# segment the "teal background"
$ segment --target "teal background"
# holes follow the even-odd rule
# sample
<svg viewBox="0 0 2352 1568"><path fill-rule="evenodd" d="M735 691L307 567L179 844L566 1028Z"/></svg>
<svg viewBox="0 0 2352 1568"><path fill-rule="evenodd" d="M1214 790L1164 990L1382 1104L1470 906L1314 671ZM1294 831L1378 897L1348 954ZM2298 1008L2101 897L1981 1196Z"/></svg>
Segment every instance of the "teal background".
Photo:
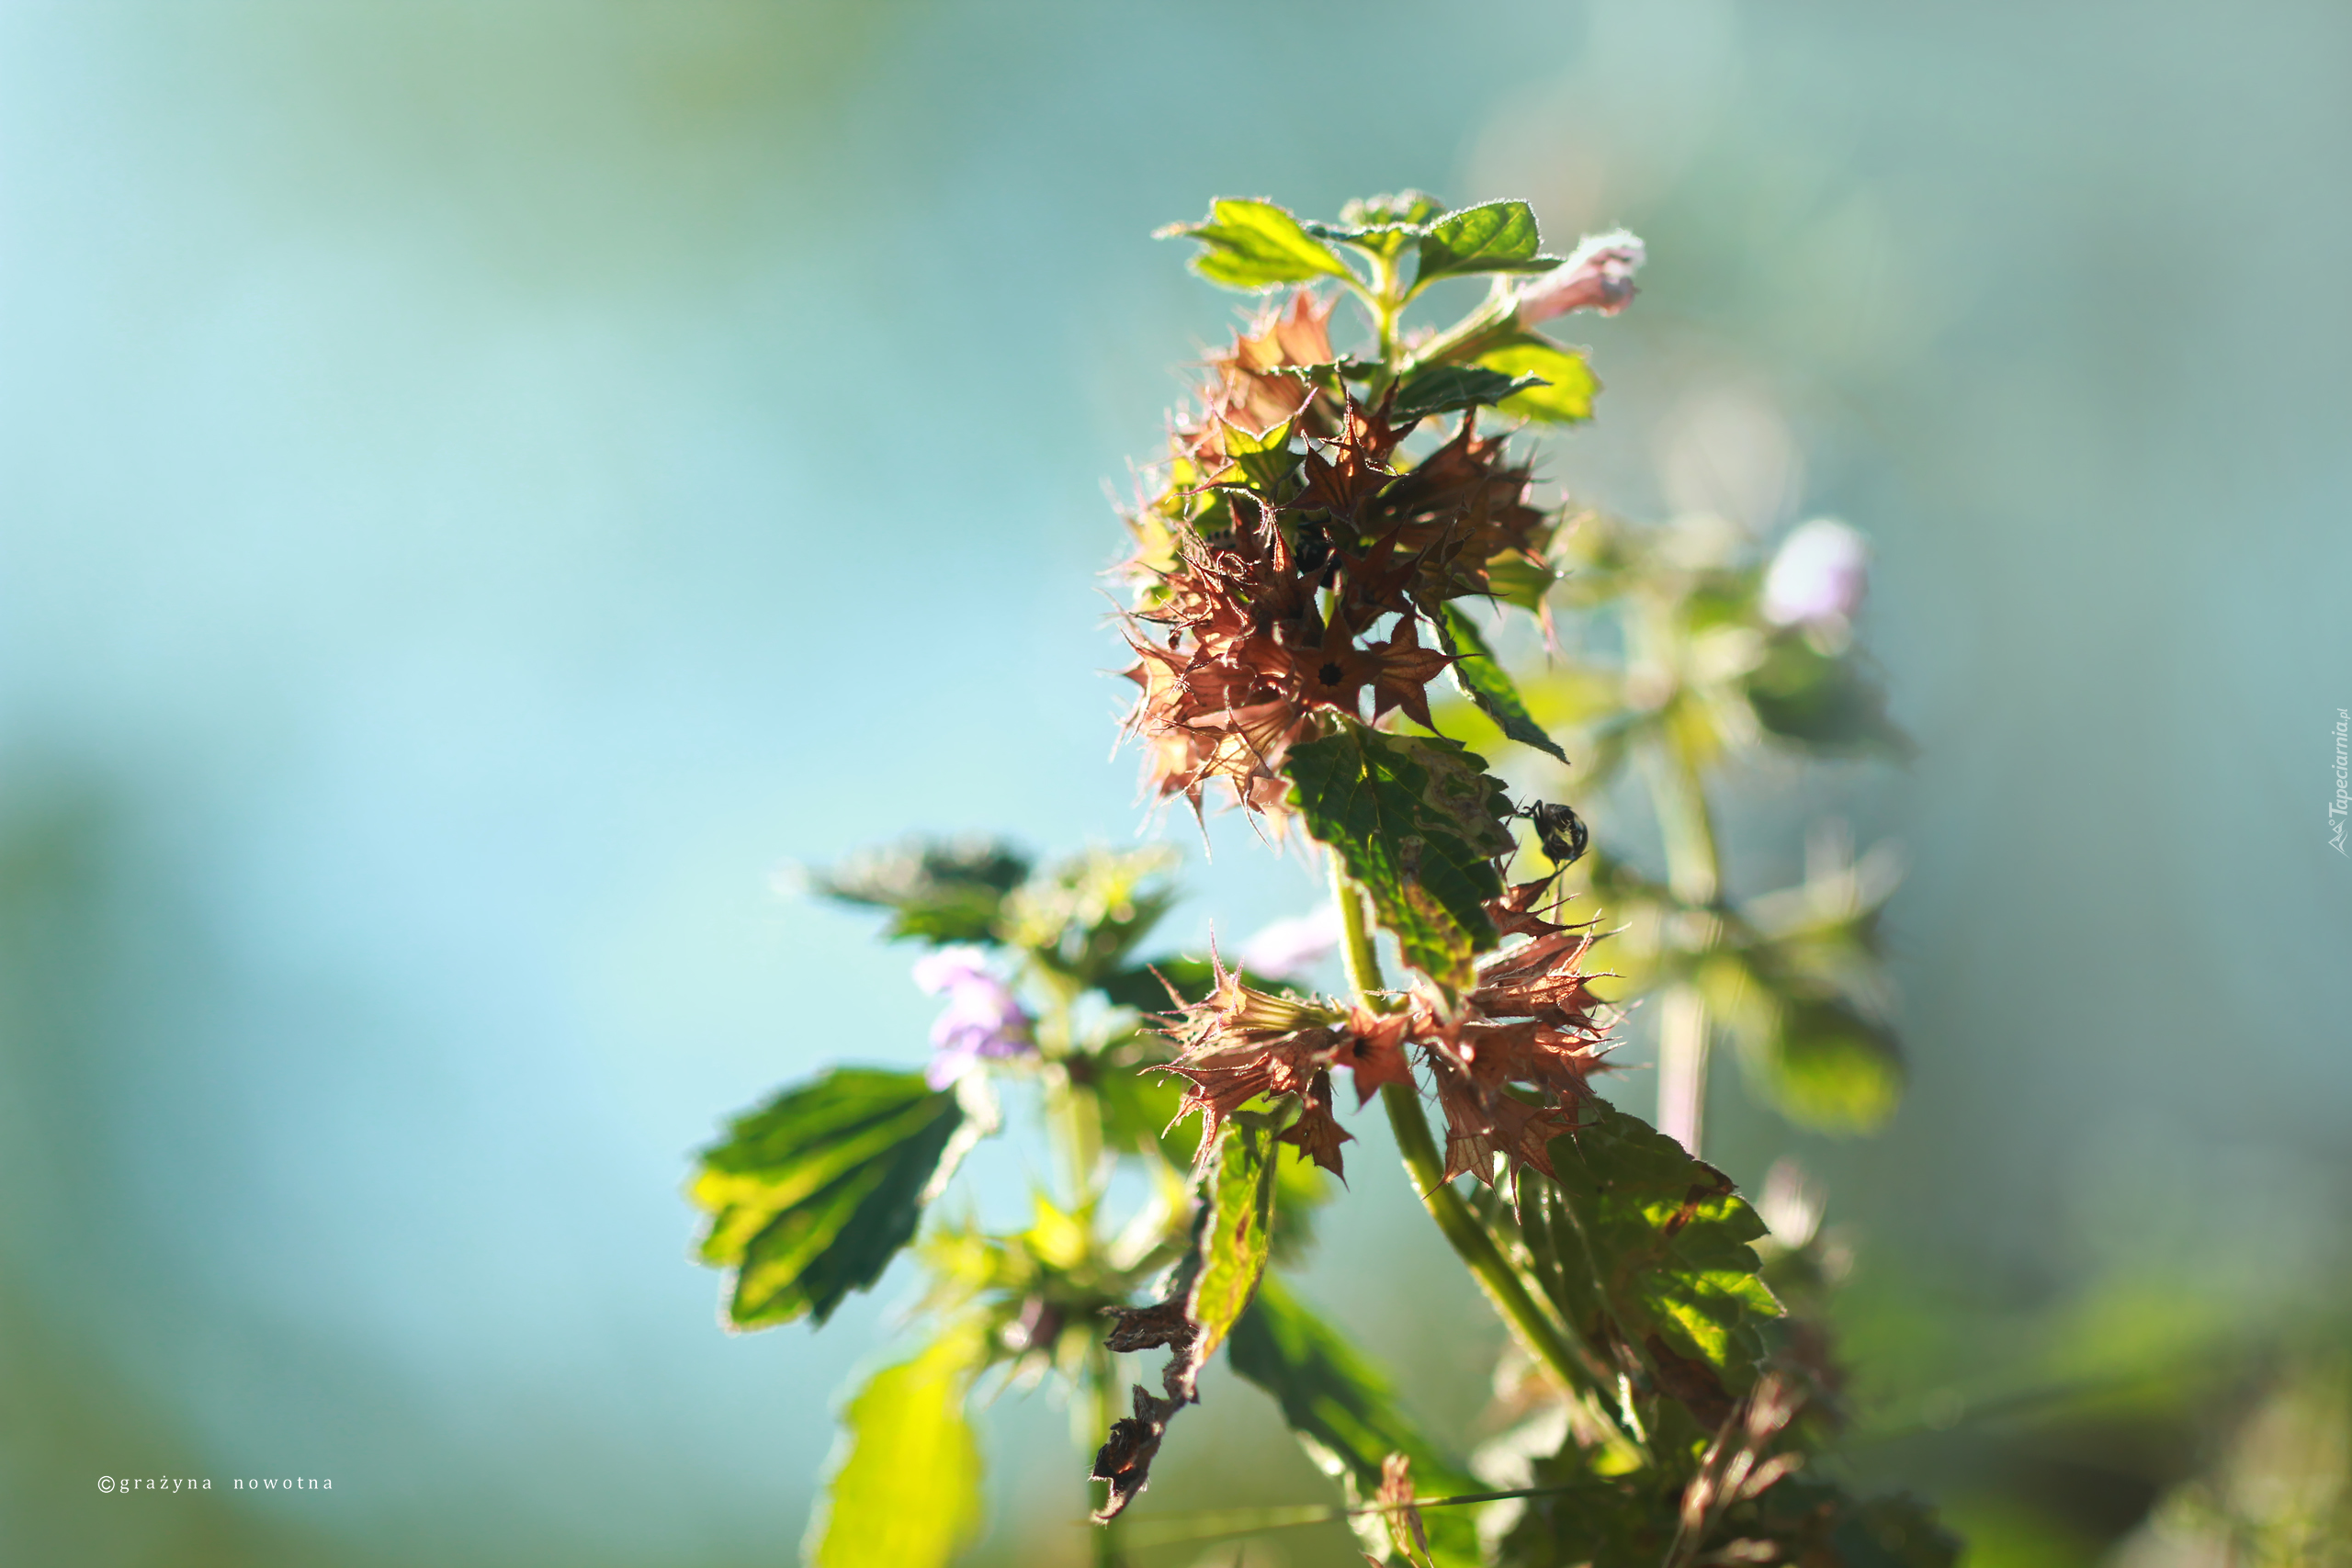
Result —
<svg viewBox="0 0 2352 1568"><path fill-rule="evenodd" d="M741 1564L791 1557L844 1368L885 1343L899 1277L828 1327L725 1337L678 1188L720 1115L834 1057L916 1062L931 1009L863 919L779 897L774 870L917 828L1005 829L1046 848L1134 835L1134 757L1105 761L1123 690L1097 573L1120 548L1103 486L1154 452L1181 361L1234 318L1149 231L1238 193L1317 211L1395 186L1533 200L1555 243L1622 220L1651 243L1642 301L1622 320L1575 323L1608 386L1600 423L1546 450L1552 479L1639 515L1707 505L1762 531L1833 513L1875 540L1869 637L1923 755L1911 767L1755 765L1722 791L1740 891L1792 878L1804 820L1833 808L1911 858L1890 918L1915 1076L1911 1103L1876 1144L1804 1146L1865 1249L1859 1313L1892 1409L1978 1354L2267 1327L2333 1296L2344 1263L2352 866L2326 847L2335 711L2352 703L2345 365L2352 341L2352 17L2334 4L1871 6L1567 5L149 5L0 6L0 1547L33 1564ZM1311 1278L1445 1430L1466 1431L1496 1337L1366 1128L1359 1172ZM1256 1394L1225 1380L1150 1500L1165 1509L1324 1495ZM1075 1562L1080 1497L1057 1413L1033 1400L994 1411L998 1560ZM1171 928L1186 942L1305 908L1315 874L1222 824L1212 865L1176 819L1201 893ZM1791 1139L1721 1082L1718 1154L1746 1181ZM211 1475L209 1496L98 1496L99 1473ZM231 1475L326 1475L334 1493L247 1499ZM1957 1496L1984 1484L1916 1453L1886 1463ZM1340 1561L1339 1540L1298 1535L1251 1560ZM1012 1203L1023 1168L1008 1154L980 1167L988 1202Z"/></svg>

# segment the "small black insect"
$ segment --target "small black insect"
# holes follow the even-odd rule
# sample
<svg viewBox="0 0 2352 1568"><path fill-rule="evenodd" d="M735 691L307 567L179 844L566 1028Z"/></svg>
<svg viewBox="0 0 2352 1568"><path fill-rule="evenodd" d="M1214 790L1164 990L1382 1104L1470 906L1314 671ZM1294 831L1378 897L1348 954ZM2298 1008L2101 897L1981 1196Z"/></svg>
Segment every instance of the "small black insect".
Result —
<svg viewBox="0 0 2352 1568"><path fill-rule="evenodd" d="M1322 570L1333 556L1333 542L1323 527L1314 522L1303 522L1299 525L1295 558L1297 569L1302 577L1310 577Z"/></svg>
<svg viewBox="0 0 2352 1568"><path fill-rule="evenodd" d="M1522 814L1533 823L1539 846L1555 866L1566 866L1581 857L1589 848L1589 829L1574 810L1566 805L1535 801L1525 807Z"/></svg>

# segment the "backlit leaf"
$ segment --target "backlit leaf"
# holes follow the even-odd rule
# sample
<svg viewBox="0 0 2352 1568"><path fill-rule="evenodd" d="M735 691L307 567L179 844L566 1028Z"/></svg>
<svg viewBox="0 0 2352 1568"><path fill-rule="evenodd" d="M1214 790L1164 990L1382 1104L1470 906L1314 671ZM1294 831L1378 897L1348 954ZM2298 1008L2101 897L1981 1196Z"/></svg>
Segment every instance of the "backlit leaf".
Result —
<svg viewBox="0 0 2352 1568"><path fill-rule="evenodd" d="M1004 896L1030 874L1028 857L1000 840L916 840L859 854L835 867L815 869L803 874L810 891L837 900L889 908L895 915L887 933L890 939L911 938L940 943L995 941L995 925Z"/></svg>
<svg viewBox="0 0 2352 1568"><path fill-rule="evenodd" d="M1887 715L1885 694L1852 651L1835 656L1821 652L1801 632L1784 631L1772 637L1763 660L1745 678L1746 694L1758 720L1767 731L1804 750L1826 754L1875 753L1900 758L1910 756L1915 746Z"/></svg>
<svg viewBox="0 0 2352 1568"><path fill-rule="evenodd" d="M1202 1365L1225 1340L1249 1304L1267 1264L1272 1236L1277 1146L1272 1126L1236 1117L1220 1128L1218 1151L1204 1185L1205 1215L1194 1244L1197 1267L1188 1297L1186 1315L1199 1329L1190 1355L1195 1366Z"/></svg>
<svg viewBox="0 0 2352 1568"><path fill-rule="evenodd" d="M1294 422L1285 420L1264 432L1250 432L1227 421L1223 426L1221 440L1227 455L1241 471L1253 490L1269 497L1279 494L1283 479L1299 465L1299 457L1289 449Z"/></svg>
<svg viewBox="0 0 2352 1568"><path fill-rule="evenodd" d="M1566 763L1567 755L1531 716L1511 679L1496 660L1471 617L1453 603L1441 605L1438 630L1441 643L1447 652L1464 655L1450 669L1455 683L1475 705L1492 718L1508 738L1544 750Z"/></svg>
<svg viewBox="0 0 2352 1568"><path fill-rule="evenodd" d="M976 1537L980 1520L980 1454L965 1410L967 1392L985 1347L976 1328L958 1325L910 1360L881 1370L853 1397L843 1414L843 1431L828 1481L810 1519L803 1557L814 1568L943 1568Z"/></svg>
<svg viewBox="0 0 2352 1568"><path fill-rule="evenodd" d="M997 923L1001 941L1027 950L1042 965L1081 985L1095 985L1121 972L1135 948L1179 897L1169 874L1179 862L1176 853L1163 845L1127 851L1091 849L1043 868L1006 897ZM1165 991L1160 991L1155 1006L1165 1006Z"/></svg>
<svg viewBox="0 0 2352 1568"><path fill-rule="evenodd" d="M1796 998L1783 1004L1776 1040L1757 1055L1750 1072L1776 1108L1795 1122L1825 1132L1851 1134L1871 1132L1884 1124L1900 1101L1904 1080L1901 1055L1892 1032L1833 996Z"/></svg>
<svg viewBox="0 0 2352 1568"><path fill-rule="evenodd" d="M1410 1459L1416 1489L1421 1498L1463 1495L1485 1488L1442 1451L1403 1412L1391 1387L1363 1355L1294 1298L1277 1277L1269 1277L1231 1336L1229 1356L1235 1371L1272 1394L1314 1463L1344 1486L1351 1506L1370 1503L1379 1491L1383 1461L1392 1452ZM1473 1515L1465 1508L1428 1509L1423 1517L1438 1563L1468 1567L1481 1562ZM1368 1550L1385 1555L1389 1549L1386 1528L1377 1517L1360 1517L1354 1522Z"/></svg>
<svg viewBox="0 0 2352 1568"><path fill-rule="evenodd" d="M1497 600L1540 615L1544 599L1560 579L1558 571L1528 558L1523 553L1512 552L1490 558L1486 564L1488 592Z"/></svg>
<svg viewBox="0 0 2352 1568"><path fill-rule="evenodd" d="M1196 272L1215 282L1247 290L1312 280L1320 276L1351 276L1346 265L1329 245L1306 232L1294 215L1268 201L1242 198L1218 198L1213 202L1209 219L1200 224L1173 224L1158 231L1159 237L1184 236L1201 242L1204 249L1192 262Z"/></svg>
<svg viewBox="0 0 2352 1568"><path fill-rule="evenodd" d="M1499 272L1541 272L1557 265L1557 258L1539 256L1540 234L1533 212L1523 201L1503 200L1456 210L1430 222L1419 243L1417 286L1442 276Z"/></svg>
<svg viewBox="0 0 2352 1568"><path fill-rule="evenodd" d="M1108 976L1099 987L1113 1003L1150 1013L1166 1013L1180 1003L1169 994L1171 986L1182 1001L1197 1001L1213 990L1216 976L1208 960L1178 957L1159 959Z"/></svg>
<svg viewBox="0 0 2352 1568"><path fill-rule="evenodd" d="M1748 1244L1766 1234L1766 1226L1722 1173L1688 1154L1679 1143L1602 1100L1584 1107L1586 1121L1548 1145L1557 1179L1525 1174L1521 1204L1523 1234L1547 1292L1587 1342L1628 1349L1649 1365L1659 1389L1681 1401L1705 1427L1714 1426L1752 1382L1764 1348L1758 1325L1781 1314L1780 1305L1759 1277L1760 1258Z"/></svg>
<svg viewBox="0 0 2352 1568"><path fill-rule="evenodd" d="M1758 1095L1799 1125L1838 1135L1873 1132L1890 1117L1901 1100L1905 1076L1900 1048L1891 1030L1845 999L1821 975L1806 973L1801 935L1792 933L1781 939L1758 942L1741 953L1718 953L1699 968L1699 981L1712 1014L1720 1017L1737 1048L1743 1068Z"/></svg>
<svg viewBox="0 0 2352 1568"><path fill-rule="evenodd" d="M1437 365L1414 373L1398 389L1387 414L1388 422L1400 428L1419 419L1476 405L1499 405L1541 385L1540 378L1513 376L1480 367Z"/></svg>
<svg viewBox="0 0 2352 1568"><path fill-rule="evenodd" d="M1406 961L1442 987L1458 987L1470 984L1474 956L1497 940L1483 902L1503 892L1491 858L1509 853L1514 843L1504 823L1511 808L1499 783L1483 773L1484 761L1443 738L1389 735L1344 722L1336 734L1292 747L1283 769L1294 785L1289 797L1310 836L1338 852L1349 876L1369 895L1378 923L1396 937Z"/></svg>
<svg viewBox="0 0 2352 1568"><path fill-rule="evenodd" d="M920 1073L843 1067L790 1090L732 1124L727 1138L705 1151L690 1199L713 1217L699 1252L702 1261L735 1269L727 1315L739 1327L768 1326L811 1314L821 1325L850 1292L872 1287L919 1226L922 1203L952 1168L968 1118L956 1093L930 1090Z"/></svg>
<svg viewBox="0 0 2352 1568"><path fill-rule="evenodd" d="M1093 1516L1098 1524L1117 1517L1148 1484L1150 1468L1173 1416L1197 1399L1199 1372L1250 1303L1271 1253L1275 1200L1275 1125L1270 1118L1245 1110L1225 1122L1203 1174L1203 1201L1196 1212L1190 1251L1176 1268L1164 1299L1148 1306L1112 1309L1115 1324L1104 1343L1116 1353L1165 1348L1170 1354L1160 1373L1164 1398L1137 1384L1132 1390L1132 1415L1114 1421L1096 1458L1091 1478L1107 1483L1106 1500Z"/></svg>
<svg viewBox="0 0 2352 1568"><path fill-rule="evenodd" d="M1516 393L1498 405L1503 414L1536 422L1560 423L1582 422L1592 418L1593 401L1601 386L1584 355L1532 333L1479 355L1476 365L1513 378L1537 378L1544 384Z"/></svg>
<svg viewBox="0 0 2352 1568"><path fill-rule="evenodd" d="M1417 228L1445 212L1444 202L1425 192L1409 188L1398 192L1350 200L1341 207L1341 224L1363 227L1403 225Z"/></svg>

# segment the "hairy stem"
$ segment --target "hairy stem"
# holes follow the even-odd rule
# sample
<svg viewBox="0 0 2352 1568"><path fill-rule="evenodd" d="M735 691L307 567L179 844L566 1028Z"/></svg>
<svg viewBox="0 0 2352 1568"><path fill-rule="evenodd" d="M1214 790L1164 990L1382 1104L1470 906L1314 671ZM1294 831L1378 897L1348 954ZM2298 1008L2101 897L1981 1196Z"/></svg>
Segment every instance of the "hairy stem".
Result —
<svg viewBox="0 0 2352 1568"><path fill-rule="evenodd" d="M1657 1080L1657 1127L1697 1158L1702 1146L1709 1057L1707 1005L1696 987L1687 982L1675 982L1660 995Z"/></svg>
<svg viewBox="0 0 2352 1568"><path fill-rule="evenodd" d="M1368 1009L1387 1010L1376 950L1364 912L1362 895L1348 878L1337 851L1328 852L1333 900L1340 918L1345 972L1357 1001Z"/></svg>
<svg viewBox="0 0 2352 1568"><path fill-rule="evenodd" d="M1374 286L1366 297L1376 336L1378 366L1368 383L1365 395L1367 402L1376 402L1395 378L1398 351L1398 321L1402 307L1395 260L1383 256L1373 260Z"/></svg>
<svg viewBox="0 0 2352 1568"><path fill-rule="evenodd" d="M1710 815L1699 778L1688 763L1661 740L1645 746L1641 755L1664 840L1669 888L1683 904L1701 908L1712 906L1718 897L1720 876L1718 854Z"/></svg>
<svg viewBox="0 0 2352 1568"><path fill-rule="evenodd" d="M1517 332L1517 291L1498 286L1487 299L1464 320L1419 346L1398 374L1431 365L1467 362L1509 339Z"/></svg>
<svg viewBox="0 0 2352 1568"><path fill-rule="evenodd" d="M1424 1204L1444 1235L1498 1310L1531 1349L1570 1388L1607 1387L1608 1379L1535 1299L1458 1191L1443 1179L1442 1158L1416 1089L1407 1083L1384 1085L1382 1099L1407 1168Z"/></svg>
<svg viewBox="0 0 2352 1568"><path fill-rule="evenodd" d="M1694 770L1662 739L1655 739L1641 750L1644 770L1661 829L1669 888L1679 901L1692 910L1704 910L1717 902L1720 887L1720 861L1703 788ZM1710 1027L1704 998L1690 980L1677 980L1667 988L1660 1000L1657 1126L1696 1156L1701 1154L1708 1070Z"/></svg>
<svg viewBox="0 0 2352 1568"><path fill-rule="evenodd" d="M1047 1121L1074 1207L1084 1207L1100 1196L1104 1171L1102 1133L1100 1102L1093 1092L1070 1081L1067 1069L1049 1070L1046 1079Z"/></svg>
<svg viewBox="0 0 2352 1568"><path fill-rule="evenodd" d="M1624 1430L1596 1397L1611 1390L1613 1380L1585 1346L1577 1342L1538 1299L1458 1191L1444 1179L1442 1160L1414 1082L1383 1085L1382 1099L1404 1163L1417 1192L1442 1235L1530 1352L1544 1363L1577 1402L1600 1418L1600 1425ZM1381 975L1362 897L1334 853L1330 855L1333 896L1340 915L1346 970L1359 1003L1369 1008L1381 1007Z"/></svg>

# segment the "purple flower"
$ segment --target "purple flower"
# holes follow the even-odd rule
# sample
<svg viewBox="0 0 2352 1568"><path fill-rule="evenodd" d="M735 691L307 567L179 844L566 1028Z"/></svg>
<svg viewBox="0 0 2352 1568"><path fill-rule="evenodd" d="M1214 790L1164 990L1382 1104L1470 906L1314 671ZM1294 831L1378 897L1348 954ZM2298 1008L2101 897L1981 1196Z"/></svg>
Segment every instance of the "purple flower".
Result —
<svg viewBox="0 0 2352 1568"><path fill-rule="evenodd" d="M1868 547L1860 533L1839 522L1817 518L1796 528L1782 544L1765 575L1761 608L1765 618L1773 623L1842 631L1860 606L1867 587Z"/></svg>
<svg viewBox="0 0 2352 1568"><path fill-rule="evenodd" d="M1267 979L1303 980L1338 948L1340 936L1337 909L1328 903L1305 916L1273 921L1248 940L1237 954L1241 968Z"/></svg>
<svg viewBox="0 0 2352 1568"><path fill-rule="evenodd" d="M933 1026L930 1038L936 1053L926 1071L926 1080L933 1089L944 1089L967 1074L981 1056L1002 1058L1035 1053L1031 1017L1015 1000L1007 986L987 969L985 954L975 946L945 946L918 960L911 972L918 986L929 994L944 994L948 1003Z"/></svg>
<svg viewBox="0 0 2352 1568"><path fill-rule="evenodd" d="M1524 328L1580 309L1593 309L1612 316L1629 305L1635 292L1632 277L1646 257L1643 241L1623 230L1586 238L1565 262L1521 288L1516 320Z"/></svg>

